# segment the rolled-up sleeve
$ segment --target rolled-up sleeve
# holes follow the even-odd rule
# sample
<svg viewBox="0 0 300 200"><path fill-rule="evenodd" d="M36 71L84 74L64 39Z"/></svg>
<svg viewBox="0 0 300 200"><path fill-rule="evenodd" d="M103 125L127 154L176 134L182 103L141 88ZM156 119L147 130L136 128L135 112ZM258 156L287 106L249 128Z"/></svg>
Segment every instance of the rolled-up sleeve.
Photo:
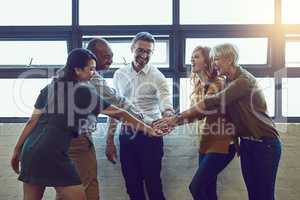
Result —
<svg viewBox="0 0 300 200"><path fill-rule="evenodd" d="M113 78L113 82L114 88L110 87L107 83L104 78L103 78L98 74L94 76L91 80L91 83L95 86L97 91L100 95L105 101L118 107L124 109L134 116L139 118L143 118L142 114L124 97L120 95L119 94L117 87L117 81L118 77L116 73L115 74Z"/></svg>
<svg viewBox="0 0 300 200"><path fill-rule="evenodd" d="M221 91L213 95L207 96L204 98L204 102L206 109L211 110L209 109L214 109L220 106L225 106L232 103L245 96L251 94L251 85L248 79L244 78L238 78L227 85L224 90Z"/></svg>
<svg viewBox="0 0 300 200"><path fill-rule="evenodd" d="M117 103L119 99L118 98L116 95L117 95L116 90L108 86L108 85L104 78L99 75L95 75L91 80L91 82L95 87L97 91L102 97L105 100L113 104Z"/></svg>

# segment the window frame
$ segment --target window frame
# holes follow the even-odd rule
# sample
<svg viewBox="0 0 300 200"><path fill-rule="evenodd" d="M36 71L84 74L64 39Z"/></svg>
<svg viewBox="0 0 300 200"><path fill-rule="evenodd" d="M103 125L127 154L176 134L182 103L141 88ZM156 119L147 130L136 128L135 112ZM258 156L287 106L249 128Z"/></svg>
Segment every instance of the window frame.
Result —
<svg viewBox="0 0 300 200"><path fill-rule="evenodd" d="M79 26L79 0L72 0L72 25L68 26L0 26L0 40L67 40L68 52L74 48L82 47L83 36L94 35L124 36L133 35L141 31L147 31L155 35L168 35L169 45L169 68L159 68L165 76L173 79L173 99L174 107L178 112L180 105L180 88L176 87L180 85L180 78L186 78L189 74L189 66L185 64L185 40L188 38L214 38L243 37L264 37L268 38L267 65L244 65L245 68L256 77L273 77L275 82L275 115L274 120L277 122L300 122L300 117L282 117L282 78L300 77L300 68L289 68L285 67L285 43L287 34L300 34L300 24L287 25L281 23L281 0L275 0L275 24L253 24L249 25L241 24L184 25L180 25L179 21L180 15L180 4L179 0L173 0L172 9L172 17L173 23L170 25L128 25ZM0 78L17 78L22 73L31 68L19 67L4 68L0 66ZM0 117L0 123L16 123L25 122L28 118L15 117L11 118ZM45 70L45 76L35 76L29 78L48 78L52 76L53 70L57 70L59 66L50 69L40 66L33 69ZM116 68L111 68L105 75L106 78L112 78ZM106 119L98 118L99 122L103 123Z"/></svg>

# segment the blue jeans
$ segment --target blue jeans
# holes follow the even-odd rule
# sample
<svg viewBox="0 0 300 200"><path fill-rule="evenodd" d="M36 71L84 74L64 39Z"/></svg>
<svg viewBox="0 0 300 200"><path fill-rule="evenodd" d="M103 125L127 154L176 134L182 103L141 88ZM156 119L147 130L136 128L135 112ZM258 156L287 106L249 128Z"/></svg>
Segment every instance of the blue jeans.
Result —
<svg viewBox="0 0 300 200"><path fill-rule="evenodd" d="M270 138L262 137L261 142L257 141L253 141L245 139L241 139L240 150L240 155L242 172L243 176L248 192L249 200L274 200L276 174L277 174L278 167L281 155L281 144L278 138Z"/></svg>
<svg viewBox="0 0 300 200"><path fill-rule="evenodd" d="M220 172L224 169L235 156L235 149L234 145L229 145L229 154L219 153L215 153L199 154L199 166L195 174L189 187L189 189L194 199L195 200L217 200L217 177Z"/></svg>
<svg viewBox="0 0 300 200"><path fill-rule="evenodd" d="M127 192L131 200L146 200L144 189L144 182L150 200L165 200L161 178L161 165L163 154L163 138L149 137L142 132L136 133L134 138L134 133L130 128L126 127L127 128L122 127L121 133L119 137L120 143L120 157L122 173L125 181Z"/></svg>

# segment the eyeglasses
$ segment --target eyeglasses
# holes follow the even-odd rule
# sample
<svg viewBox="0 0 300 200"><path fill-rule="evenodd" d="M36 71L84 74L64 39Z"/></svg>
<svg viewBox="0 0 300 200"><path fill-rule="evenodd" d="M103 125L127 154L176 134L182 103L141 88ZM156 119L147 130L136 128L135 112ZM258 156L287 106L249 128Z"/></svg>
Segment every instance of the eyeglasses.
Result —
<svg viewBox="0 0 300 200"><path fill-rule="evenodd" d="M138 48L135 50L136 54L142 54L147 53L145 54L150 55L154 52L150 49L146 49Z"/></svg>

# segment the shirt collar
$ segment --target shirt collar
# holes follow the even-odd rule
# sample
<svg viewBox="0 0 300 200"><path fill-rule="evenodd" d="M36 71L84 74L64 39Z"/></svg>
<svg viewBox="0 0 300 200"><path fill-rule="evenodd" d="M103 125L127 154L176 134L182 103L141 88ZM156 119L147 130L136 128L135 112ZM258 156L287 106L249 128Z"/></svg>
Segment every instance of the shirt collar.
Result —
<svg viewBox="0 0 300 200"><path fill-rule="evenodd" d="M145 64L147 65L142 69L141 70L139 73L142 73L147 74L148 73L150 69L150 65L149 64ZM138 73L134 70L133 66L133 63L131 63L131 72L133 72Z"/></svg>
<svg viewBox="0 0 300 200"><path fill-rule="evenodd" d="M95 75L98 76L102 76L103 77L106 72L105 70L99 70L95 72Z"/></svg>

